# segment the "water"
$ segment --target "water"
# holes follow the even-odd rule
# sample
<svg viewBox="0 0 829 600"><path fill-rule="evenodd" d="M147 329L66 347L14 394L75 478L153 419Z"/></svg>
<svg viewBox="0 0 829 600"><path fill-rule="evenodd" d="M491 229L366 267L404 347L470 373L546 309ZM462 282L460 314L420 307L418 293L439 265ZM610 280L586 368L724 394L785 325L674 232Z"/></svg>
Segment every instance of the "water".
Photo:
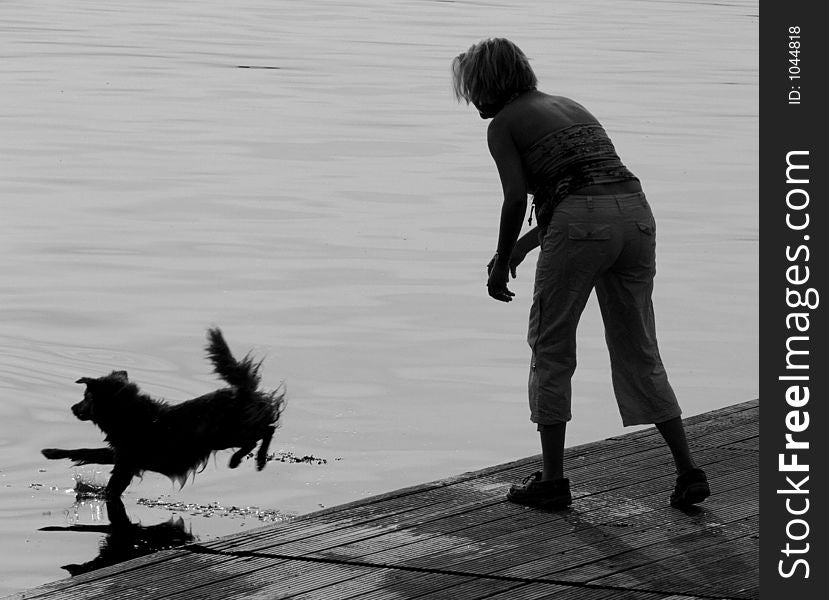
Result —
<svg viewBox="0 0 829 600"><path fill-rule="evenodd" d="M604 122L626 164L641 177L658 220L660 241L655 301L663 358L687 416L757 397L758 102L757 1L588 0L580 3L398 0L309 1L5 0L0 4L0 282L0 448L0 553L0 592L8 593L69 575L62 565L92 562L105 543L106 509L97 501L74 503L73 474L103 484L108 473L44 460L39 448L98 446L100 433L67 411L81 395L75 379L125 368L146 392L178 401L214 388L202 350L206 327L219 324L234 351L262 355L266 386L287 382L290 403L273 449L295 456L314 455L325 464L274 462L258 474L250 461L229 471L225 452L182 491L153 473L131 486L124 499L128 515L148 538L173 516L182 518L175 536L204 539L261 525L253 506L277 519L539 452L525 397L528 351L524 342L534 257L519 269L515 301L505 306L486 297L484 266L494 251L500 186L485 144L485 123L450 95L450 58L485 36L511 37L531 56L542 90L571 96L587 105ZM599 312L591 299L580 330L580 358L568 444L584 443L622 432L612 396Z"/></svg>

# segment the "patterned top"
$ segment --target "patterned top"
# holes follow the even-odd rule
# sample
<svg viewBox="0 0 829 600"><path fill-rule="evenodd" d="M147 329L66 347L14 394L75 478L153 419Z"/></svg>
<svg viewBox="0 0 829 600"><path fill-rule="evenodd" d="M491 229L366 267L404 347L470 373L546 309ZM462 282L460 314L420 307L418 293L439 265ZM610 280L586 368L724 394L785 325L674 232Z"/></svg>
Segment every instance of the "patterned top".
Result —
<svg viewBox="0 0 829 600"><path fill-rule="evenodd" d="M611 141L602 126L597 123L583 123L572 125L544 136L532 145L523 157L529 189L533 196L533 202L539 225L545 227L549 224L554 207L571 193L589 185L612 183L638 179L621 161Z"/></svg>

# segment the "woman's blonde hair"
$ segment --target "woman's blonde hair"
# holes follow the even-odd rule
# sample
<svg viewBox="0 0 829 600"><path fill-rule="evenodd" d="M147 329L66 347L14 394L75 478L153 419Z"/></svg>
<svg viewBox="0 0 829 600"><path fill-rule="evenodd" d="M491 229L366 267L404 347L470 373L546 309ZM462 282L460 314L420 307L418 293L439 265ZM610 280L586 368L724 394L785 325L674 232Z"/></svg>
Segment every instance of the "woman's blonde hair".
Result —
<svg viewBox="0 0 829 600"><path fill-rule="evenodd" d="M459 102L463 98L467 103L482 104L496 104L506 102L514 93L536 89L537 79L526 56L516 44L504 38L490 38L476 43L452 60L453 87L455 95Z"/></svg>

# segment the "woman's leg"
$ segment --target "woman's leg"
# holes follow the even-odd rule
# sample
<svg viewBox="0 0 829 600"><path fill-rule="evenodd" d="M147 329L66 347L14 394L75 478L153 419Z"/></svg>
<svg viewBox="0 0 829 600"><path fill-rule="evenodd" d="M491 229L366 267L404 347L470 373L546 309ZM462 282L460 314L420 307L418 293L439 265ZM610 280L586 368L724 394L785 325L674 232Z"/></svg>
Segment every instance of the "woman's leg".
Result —
<svg viewBox="0 0 829 600"><path fill-rule="evenodd" d="M542 481L553 481L564 477L564 470L563 461L566 427L566 423L562 422L554 425L539 425L538 428L540 434L542 453Z"/></svg>
<svg viewBox="0 0 829 600"><path fill-rule="evenodd" d="M506 496L509 501L520 504L544 509L559 510L564 509L572 503L572 496L568 479L563 476L563 459L566 422L560 422L553 425L538 425L542 449L542 471L531 474L521 482L511 486Z"/></svg>
<svg viewBox="0 0 829 600"><path fill-rule="evenodd" d="M696 464L692 458L685 433L684 426L680 417L675 418L655 424L666 442L672 454L676 467L677 474L682 475L696 468Z"/></svg>
<svg viewBox="0 0 829 600"><path fill-rule="evenodd" d="M705 473L696 467L689 448L676 397L670 385L658 350L652 299L655 264L656 228L650 208L642 196L640 203L630 198L620 199L619 206L624 215L625 246L617 261L597 282L596 289L605 326L605 335L610 356L614 390L624 425L655 423L672 454L678 476L676 486L671 496L671 505L681 507L699 503L711 494Z"/></svg>
<svg viewBox="0 0 829 600"><path fill-rule="evenodd" d="M605 336L610 358L613 387L623 422L625 426L666 422L680 416L681 411L671 386L659 352L652 299L654 279L656 272L656 227L649 207L643 196L634 195L619 199L620 215L618 229L624 240L624 246L613 265L596 282L596 291L605 327Z"/></svg>

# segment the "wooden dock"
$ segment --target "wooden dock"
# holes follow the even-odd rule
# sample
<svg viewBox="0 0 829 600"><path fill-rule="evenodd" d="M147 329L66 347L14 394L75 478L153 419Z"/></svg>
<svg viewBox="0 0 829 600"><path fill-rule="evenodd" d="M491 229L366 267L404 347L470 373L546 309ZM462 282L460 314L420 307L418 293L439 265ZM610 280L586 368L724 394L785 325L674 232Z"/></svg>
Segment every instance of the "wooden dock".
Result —
<svg viewBox="0 0 829 600"><path fill-rule="evenodd" d="M685 419L696 461L707 471L713 495L698 508L683 511L669 507L668 498L675 480L671 458L655 428L568 449L565 462L575 498L570 511L545 512L514 505L503 499L509 484L540 468L538 456L312 513L287 522L199 544L183 546L38 587L11 598L138 600L173 599L210 599L439 600L533 600L551 598L563 600L628 600L756 599L759 595L758 470L759 436L757 399Z"/></svg>

